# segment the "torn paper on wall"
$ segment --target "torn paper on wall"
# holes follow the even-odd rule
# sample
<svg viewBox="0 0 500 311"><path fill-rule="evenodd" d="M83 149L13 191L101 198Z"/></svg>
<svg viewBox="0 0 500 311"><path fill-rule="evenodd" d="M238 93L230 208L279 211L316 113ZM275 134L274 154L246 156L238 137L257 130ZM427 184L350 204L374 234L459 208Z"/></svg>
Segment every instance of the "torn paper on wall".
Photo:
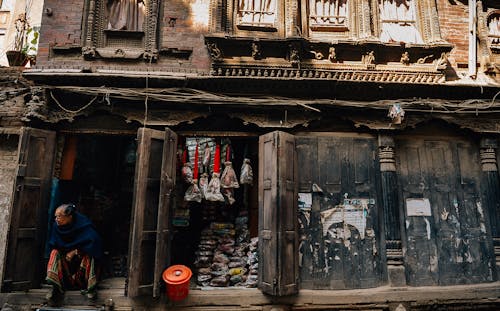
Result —
<svg viewBox="0 0 500 311"><path fill-rule="evenodd" d="M333 224L342 223L352 225L359 231L362 240L365 236L366 220L368 213L368 205L374 203L372 199L345 199L343 203L338 205L333 208L324 211L320 213L321 221L323 225L323 235L325 236L330 228Z"/></svg>
<svg viewBox="0 0 500 311"><path fill-rule="evenodd" d="M431 209L429 199L425 198L407 198L406 201L407 216L431 216Z"/></svg>

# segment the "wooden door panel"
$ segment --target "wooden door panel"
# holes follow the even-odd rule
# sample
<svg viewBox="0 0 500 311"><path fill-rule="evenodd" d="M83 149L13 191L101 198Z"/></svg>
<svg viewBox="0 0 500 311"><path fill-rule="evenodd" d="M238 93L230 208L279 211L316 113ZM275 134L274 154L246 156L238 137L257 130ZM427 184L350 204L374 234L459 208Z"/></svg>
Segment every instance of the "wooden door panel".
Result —
<svg viewBox="0 0 500 311"><path fill-rule="evenodd" d="M459 140L439 141L429 141L414 139L399 143L400 184L405 185L412 176L404 176L408 166L419 166L420 177L426 184L422 196L430 200L432 215L427 217L406 217L407 252L405 258L409 281L410 285L445 285L464 284L472 282L491 281L488 255L483 256L480 254L488 254L486 241L486 232L481 227L484 222L478 208L480 193L478 188L479 174L477 148L467 142ZM414 195L409 186L402 186L403 194L403 200ZM419 152L407 152L416 148ZM414 180L420 178L414 175Z"/></svg>
<svg viewBox="0 0 500 311"><path fill-rule="evenodd" d="M277 199L278 193L277 182L277 143L275 133L270 133L260 137L259 142L259 217L259 262L266 263L259 266L259 286L263 292L273 294L275 291L274 285L276 278L275 272L278 272L277 243Z"/></svg>
<svg viewBox="0 0 500 311"><path fill-rule="evenodd" d="M300 168L299 181L299 192L309 192L312 188L312 184L318 180L317 139L312 139L308 137L297 137L296 142L297 158L305 160L298 162L298 167Z"/></svg>
<svg viewBox="0 0 500 311"><path fill-rule="evenodd" d="M294 136L283 132L276 131L260 137L259 142L259 254L259 287L263 292L277 296L291 295L298 292L298 264L297 260L298 248L297 190L298 186L296 153Z"/></svg>
<svg viewBox="0 0 500 311"><path fill-rule="evenodd" d="M290 295L298 292L298 267L296 258L298 254L298 219L297 212L298 196L297 191L298 183L297 160L295 144L295 136L284 133L279 133L279 152L278 157L279 161L278 174L279 184L280 200L282 205L280 211L280 223L279 228L282 246L279 249L280 252L281 288L279 289L280 295Z"/></svg>
<svg viewBox="0 0 500 311"><path fill-rule="evenodd" d="M40 285L44 267L39 259L43 258L42 254L43 244L47 223L47 211L55 146L55 132L30 128L22 128L19 140L18 169L11 211L11 220L8 241L6 267L2 287L2 291L17 290L26 290ZM35 260L25 260L30 257Z"/></svg>
<svg viewBox="0 0 500 311"><path fill-rule="evenodd" d="M171 151L176 148L177 136L171 130L160 131L144 128L140 128L137 135L138 147L134 185L133 214L131 225L131 235L129 247L129 277L127 291L128 296L133 297L141 295L150 295L156 297L160 295L160 275L162 270L168 265L169 223L170 192L173 188L175 179L175 154Z"/></svg>
<svg viewBox="0 0 500 311"><path fill-rule="evenodd" d="M167 128L165 131L165 135L162 153L163 157L161 169L159 202L157 218L157 226L155 252L153 297L159 297L161 288L162 278L162 273L170 264L171 233L170 229L171 225L171 215L173 196L173 192L175 188L176 175L177 145L177 134Z"/></svg>
<svg viewBox="0 0 500 311"><path fill-rule="evenodd" d="M301 221L301 287L311 289L330 289L376 287L383 279L381 267L380 246L380 232L378 226L378 216L376 212L376 204L378 195L376 177L376 147L374 138L328 137L300 137L301 141L310 143L310 154L316 154L311 150L317 150L318 171L316 183L324 191L320 193L312 193L312 206L310 211L300 211ZM370 206L364 213L357 216L363 217L366 227L357 227L348 221L342 222L335 221L327 224L321 219L322 212L328 213L333 210L351 209L345 201L346 196L348 200L352 198L358 198L370 200ZM309 160L299 153L298 163L300 168ZM341 217L340 216L327 216L331 219ZM299 176L303 173L300 169Z"/></svg>
<svg viewBox="0 0 500 311"><path fill-rule="evenodd" d="M432 264L437 255L435 241L432 237L432 215L420 216L409 216L409 211L405 201L410 198L430 198L430 192L431 182L427 173L432 162L432 159L428 159L424 143L422 141L411 140L398 142L396 157L397 155L399 184L402 189L402 203L404 207L406 218L406 250L405 257L407 280L410 285L421 286L437 284L437 268Z"/></svg>

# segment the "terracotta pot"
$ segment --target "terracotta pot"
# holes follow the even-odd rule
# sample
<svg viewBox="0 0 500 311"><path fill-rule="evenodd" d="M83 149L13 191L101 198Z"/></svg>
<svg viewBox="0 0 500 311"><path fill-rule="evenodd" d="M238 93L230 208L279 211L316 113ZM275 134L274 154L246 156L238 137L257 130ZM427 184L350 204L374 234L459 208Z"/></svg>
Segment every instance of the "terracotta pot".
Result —
<svg viewBox="0 0 500 311"><path fill-rule="evenodd" d="M29 60L26 54L23 53L19 51L6 51L6 55L8 60L9 66L25 66Z"/></svg>

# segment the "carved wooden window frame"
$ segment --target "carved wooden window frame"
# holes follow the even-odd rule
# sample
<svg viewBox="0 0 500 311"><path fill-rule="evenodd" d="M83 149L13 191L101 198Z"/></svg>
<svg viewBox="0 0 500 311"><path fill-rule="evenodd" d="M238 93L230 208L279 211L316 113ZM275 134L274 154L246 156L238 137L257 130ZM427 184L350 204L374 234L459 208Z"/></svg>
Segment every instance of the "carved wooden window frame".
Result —
<svg viewBox="0 0 500 311"><path fill-rule="evenodd" d="M500 53L500 35L494 36L491 35L489 31L490 27L490 22L493 17L498 17L499 19L499 24L500 22L500 10L494 10L487 15L486 22L486 28L487 36L488 40L487 40L490 51L497 54ZM497 43L493 43L492 41L492 37L493 37L499 42Z"/></svg>
<svg viewBox="0 0 500 311"><path fill-rule="evenodd" d="M213 34L231 35L245 37L274 38L283 38L287 32L289 27L285 25L289 15L291 14L289 5L296 0L276 0L276 17L273 25L252 25L248 24L244 25L238 23L238 8L239 0L210 0L209 25L209 32ZM287 8L285 11L285 4Z"/></svg>
<svg viewBox="0 0 500 311"><path fill-rule="evenodd" d="M141 58L150 59L156 59L158 53L157 30L159 11L161 0L144 0L146 7L146 15L144 19L143 30L139 31L107 30L106 5L107 0L85 0L84 21L82 36L84 43L82 52L86 59L101 58L116 58L137 59ZM113 44L109 43L110 37L114 40ZM130 47L130 42L135 42L134 46ZM120 43L120 38L123 39L122 47Z"/></svg>
<svg viewBox="0 0 500 311"><path fill-rule="evenodd" d="M285 31L284 27L285 23L285 3L288 0L275 0L276 5L275 12L275 18L273 24L246 24L240 22L239 13L239 2L243 0L228 0L229 5L227 10L229 18L231 25L228 25L232 28L232 32L236 35L249 36L254 36L257 31L261 37L281 37L284 35ZM250 0L253 1L260 1L258 0Z"/></svg>
<svg viewBox="0 0 500 311"><path fill-rule="evenodd" d="M302 21L306 29L305 30L311 38L336 37L348 37L350 33L352 33L355 17L354 12L356 3L352 0L346 0L347 11L344 17L346 22L342 25L327 25L315 24L311 22L312 15L311 0L305 0L301 2L303 7L304 7ZM332 1L333 0L318 0L324 3Z"/></svg>
<svg viewBox="0 0 500 311"><path fill-rule="evenodd" d="M279 0L235 0L235 26L239 29L255 30L270 31L276 31L277 29L278 22L277 18L279 14L278 10L279 4ZM247 13L251 17L262 17L264 18L272 12L273 22L259 21L255 22L249 21L244 21L243 13ZM248 2L252 4L245 8L240 7L241 2ZM266 10L262 7L266 6L270 6L270 10ZM270 3L265 3L267 1Z"/></svg>
<svg viewBox="0 0 500 311"><path fill-rule="evenodd" d="M419 0L414 0L416 18L415 25L421 36L423 44L405 43L411 45L429 45L445 43L441 36L439 22L439 18L435 1ZM377 38L380 38L382 31L382 22L380 14L380 0L371 0L374 10L373 15L377 17L374 32ZM394 44L401 44L398 42L394 42ZM392 43L383 43L387 45Z"/></svg>

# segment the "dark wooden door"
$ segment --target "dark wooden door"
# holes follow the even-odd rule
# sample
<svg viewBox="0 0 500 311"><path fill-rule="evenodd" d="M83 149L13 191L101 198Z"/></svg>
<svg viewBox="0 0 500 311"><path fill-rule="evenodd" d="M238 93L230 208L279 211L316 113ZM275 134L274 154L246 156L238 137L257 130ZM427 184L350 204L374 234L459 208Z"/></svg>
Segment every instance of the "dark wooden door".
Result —
<svg viewBox="0 0 500 311"><path fill-rule="evenodd" d="M376 140L371 137L348 137L340 135L338 136L305 136L297 137L297 144L299 169L299 192L311 198L311 206L299 209L300 227L300 267L301 287L312 289L361 288L378 286L383 279L383 273L380 252L381 239L377 209L378 195L376 149ZM355 217L359 217L359 221L354 220Z"/></svg>
<svg viewBox="0 0 500 311"><path fill-rule="evenodd" d="M55 132L31 128L22 128L20 133L17 175L11 211L11 221L9 230L6 268L2 287L2 291L19 290L25 290L39 286L43 276L42 253L47 224L47 212L55 146Z"/></svg>
<svg viewBox="0 0 500 311"><path fill-rule="evenodd" d="M399 182L402 190L402 203L405 207L406 233L406 254L405 258L407 279L409 284L417 286L437 284L437 249L434 237L434 232L430 227L433 222L432 214L422 212L417 216L408 216L407 205L413 202L419 202L426 205L432 191L429 179L428 157L422 141L418 142L410 140L399 143L397 147L396 158L397 156ZM434 159L439 158L434 155Z"/></svg>
<svg viewBox="0 0 500 311"><path fill-rule="evenodd" d="M298 248L297 187L297 166L295 144L295 136L286 133L277 131L259 137L259 252L259 288L265 293L278 296L290 295L298 292L298 264L297 260Z"/></svg>
<svg viewBox="0 0 500 311"><path fill-rule="evenodd" d="M403 197L403 201L406 217L406 270L409 284L417 286L428 285L451 285L483 282L492 280L491 243L488 243L488 229L481 203L479 186L480 172L477 146L469 142L458 140L438 140L409 139L398 142L398 170ZM414 208L409 202L415 198L428 201L430 213L416 214Z"/></svg>
<svg viewBox="0 0 500 311"><path fill-rule="evenodd" d="M160 131L144 128L138 130L138 139L136 170L135 174L133 207L129 248L129 275L127 291L129 297L133 297L141 295L151 295L155 297L160 296L161 278L161 273L169 264L170 225L169 221L172 191L175 185L175 170L177 135L170 130Z"/></svg>

